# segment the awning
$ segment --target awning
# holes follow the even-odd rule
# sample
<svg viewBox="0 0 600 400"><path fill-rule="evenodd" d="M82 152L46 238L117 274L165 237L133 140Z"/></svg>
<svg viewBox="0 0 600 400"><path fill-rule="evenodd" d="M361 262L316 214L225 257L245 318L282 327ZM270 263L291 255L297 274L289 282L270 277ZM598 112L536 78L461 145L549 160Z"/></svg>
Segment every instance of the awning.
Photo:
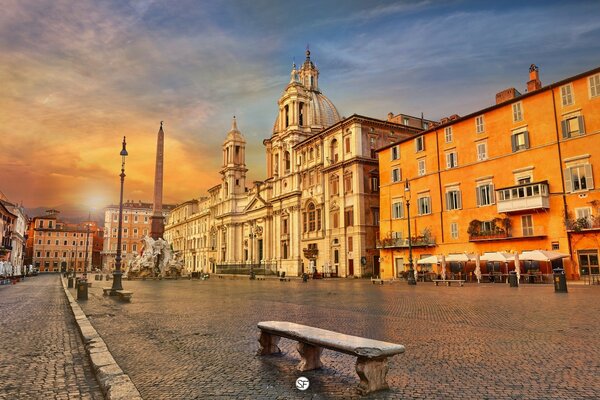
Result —
<svg viewBox="0 0 600 400"><path fill-rule="evenodd" d="M539 250L534 250L532 251L525 251L520 254L519 257L520 260L541 261L551 261L559 259L571 257L569 254L561 253L553 251Z"/></svg>
<svg viewBox="0 0 600 400"><path fill-rule="evenodd" d="M467 262L476 257L473 256L472 258L468 255L465 253L457 253L455 254L450 254L446 256L446 261L449 262Z"/></svg>
<svg viewBox="0 0 600 400"><path fill-rule="evenodd" d="M433 255L417 260L417 264L437 264L441 262L441 256Z"/></svg>
<svg viewBox="0 0 600 400"><path fill-rule="evenodd" d="M514 259L514 255L509 253L503 252L485 252L480 258L481 261L503 262L508 262L513 260ZM520 259L523 260L523 258Z"/></svg>

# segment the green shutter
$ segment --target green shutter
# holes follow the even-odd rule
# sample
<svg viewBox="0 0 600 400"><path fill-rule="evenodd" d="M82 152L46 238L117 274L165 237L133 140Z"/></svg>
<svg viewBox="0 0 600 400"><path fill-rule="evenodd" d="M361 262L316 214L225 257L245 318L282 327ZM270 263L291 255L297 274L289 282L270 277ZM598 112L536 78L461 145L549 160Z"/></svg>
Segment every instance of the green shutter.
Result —
<svg viewBox="0 0 600 400"><path fill-rule="evenodd" d="M457 191L457 207L458 209L462 209L462 200L461 191Z"/></svg>
<svg viewBox="0 0 600 400"><path fill-rule="evenodd" d="M561 120L562 133L562 137L565 139L570 137L568 129L568 124L567 120L563 120L562 122Z"/></svg>
<svg viewBox="0 0 600 400"><path fill-rule="evenodd" d="M450 193L448 192L446 192L446 209L448 210L452 209L450 207Z"/></svg>
<svg viewBox="0 0 600 400"><path fill-rule="evenodd" d="M517 150L516 139L516 135L512 134L514 135L511 135L511 138L512 152L516 152Z"/></svg>
<svg viewBox="0 0 600 400"><path fill-rule="evenodd" d="M476 187L476 198L477 206L481 206L481 187L477 186L479 187Z"/></svg>
<svg viewBox="0 0 600 400"><path fill-rule="evenodd" d="M578 116L579 133L581 134L585 134L585 130L584 117L582 116Z"/></svg>
<svg viewBox="0 0 600 400"><path fill-rule="evenodd" d="M529 133L530 132L526 131L522 133L524 133L525 144L525 148L528 149L530 148Z"/></svg>
<svg viewBox="0 0 600 400"><path fill-rule="evenodd" d="M572 178L570 168L566 168L564 169L565 185L565 189L567 193L569 193L573 191L572 182Z"/></svg>
<svg viewBox="0 0 600 400"><path fill-rule="evenodd" d="M592 172L592 168L591 164L588 164L584 165L586 183L586 187L588 190L594 188L593 176Z"/></svg>
<svg viewBox="0 0 600 400"><path fill-rule="evenodd" d="M495 204L496 202L496 195L494 189L494 185L492 184L490 184L490 194L491 204Z"/></svg>

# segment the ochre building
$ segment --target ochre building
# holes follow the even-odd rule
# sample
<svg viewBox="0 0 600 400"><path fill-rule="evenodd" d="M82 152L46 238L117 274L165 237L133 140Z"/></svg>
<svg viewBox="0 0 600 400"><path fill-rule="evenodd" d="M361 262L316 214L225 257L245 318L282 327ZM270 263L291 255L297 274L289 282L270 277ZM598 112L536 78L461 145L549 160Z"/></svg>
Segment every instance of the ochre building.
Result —
<svg viewBox="0 0 600 400"><path fill-rule="evenodd" d="M532 64L526 93L522 94L512 87L496 95L497 104L462 117L454 116L442 120L441 124L414 137L406 138L381 149L379 156L381 187L381 224L379 245L382 277L397 277L408 269L409 250L407 206L410 202L411 243L414 261L429 255L494 252L501 251L547 250L571 255L562 260L568 279L577 279L599 273L598 256L600 245L600 194L597 187L600 176L600 67L547 86L542 86L537 68ZM562 264L560 260L551 266Z"/></svg>

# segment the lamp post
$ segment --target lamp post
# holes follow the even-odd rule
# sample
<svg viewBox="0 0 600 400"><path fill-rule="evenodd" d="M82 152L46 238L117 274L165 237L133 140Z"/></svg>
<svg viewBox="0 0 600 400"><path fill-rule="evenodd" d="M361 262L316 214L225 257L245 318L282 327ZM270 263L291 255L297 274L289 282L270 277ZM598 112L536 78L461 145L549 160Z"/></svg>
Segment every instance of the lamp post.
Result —
<svg viewBox="0 0 600 400"><path fill-rule="evenodd" d="M90 214L88 214L88 221L86 224L86 238L85 251L84 272L84 277L83 275L84 280L87 280L87 276L88 258L89 235L90 229L90 221L89 223L90 218Z"/></svg>
<svg viewBox="0 0 600 400"><path fill-rule="evenodd" d="M411 232L410 215L410 188L408 179L407 177L405 185L405 195L407 211L408 231L408 237L409 259L409 275L407 281L409 285L416 285L417 283L414 273L413 267L412 244Z"/></svg>
<svg viewBox="0 0 600 400"><path fill-rule="evenodd" d="M125 162L125 158L128 154L126 147L126 139L124 135L122 145L122 149L120 153L122 160L122 165L120 177L120 190L119 213L118 221L117 244L115 263L115 267L116 269L113 274L113 282L111 290L111 295L116 295L116 290L122 290L121 252L122 231L123 197L123 192L125 173L124 174Z"/></svg>

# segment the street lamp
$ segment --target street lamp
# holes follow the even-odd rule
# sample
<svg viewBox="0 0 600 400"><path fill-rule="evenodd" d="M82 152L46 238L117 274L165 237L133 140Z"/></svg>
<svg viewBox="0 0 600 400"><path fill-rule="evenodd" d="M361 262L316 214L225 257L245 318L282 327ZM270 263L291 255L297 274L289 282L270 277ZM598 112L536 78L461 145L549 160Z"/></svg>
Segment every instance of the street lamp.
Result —
<svg viewBox="0 0 600 400"><path fill-rule="evenodd" d="M89 212L88 217L88 221L86 224L86 236L85 253L84 270L84 274L83 279L87 281L87 276L88 256L89 236L90 228L90 220L91 216Z"/></svg>
<svg viewBox="0 0 600 400"><path fill-rule="evenodd" d="M405 184L405 195L407 211L408 231L408 237L409 259L409 275L407 280L409 285L416 285L417 283L414 274L413 266L412 247L411 231L410 216L410 188L408 179L407 177Z"/></svg>
<svg viewBox="0 0 600 400"><path fill-rule="evenodd" d="M124 135L122 145L122 149L120 153L122 160L122 165L120 177L120 191L119 214L118 221L117 244L117 249L115 261L115 265L116 269L113 274L113 282L111 290L111 295L116 295L116 290L123 290L122 285L121 256L122 226L123 202L123 192L125 173L124 174L125 162L125 158L128 154L126 147L126 139Z"/></svg>

